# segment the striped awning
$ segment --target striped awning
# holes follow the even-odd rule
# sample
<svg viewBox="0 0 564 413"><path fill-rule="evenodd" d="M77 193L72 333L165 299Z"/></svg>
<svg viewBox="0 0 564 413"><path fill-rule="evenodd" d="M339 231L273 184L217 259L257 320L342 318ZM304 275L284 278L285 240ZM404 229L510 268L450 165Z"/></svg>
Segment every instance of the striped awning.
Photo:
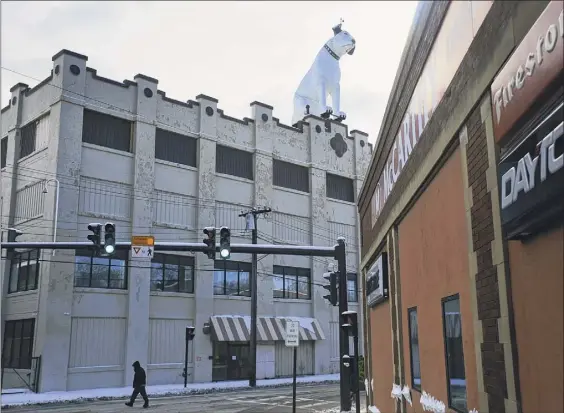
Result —
<svg viewBox="0 0 564 413"><path fill-rule="evenodd" d="M297 321L300 323L300 340L324 340L325 336L319 323L315 318L293 317L258 317L257 330L257 341L281 341L285 340L286 320ZM212 334L212 338L217 341L236 341L245 342L250 341L250 316L217 315L211 317Z"/></svg>

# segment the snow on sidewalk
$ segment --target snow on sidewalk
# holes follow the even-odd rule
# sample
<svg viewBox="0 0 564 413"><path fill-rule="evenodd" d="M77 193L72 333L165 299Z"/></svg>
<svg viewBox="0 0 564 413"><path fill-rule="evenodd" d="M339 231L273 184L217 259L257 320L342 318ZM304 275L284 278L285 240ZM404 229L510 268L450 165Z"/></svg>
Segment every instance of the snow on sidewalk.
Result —
<svg viewBox="0 0 564 413"><path fill-rule="evenodd" d="M65 392L61 391L42 393L33 393L29 392L16 394L2 394L1 399L1 408L12 406L57 403L98 400L107 400L125 398L131 396L132 388L130 387L91 389L87 390L69 391ZM228 381L224 382L198 383L188 384L186 388L182 385L163 385L147 386L147 392L150 397L160 396L190 394L200 394L238 389L250 389L247 381ZM331 375L322 375L299 377L297 379L297 383L312 383L335 382L339 382L339 374L333 374ZM257 387L276 387L288 385L292 384L292 378L286 378L282 379L275 379L257 380Z"/></svg>

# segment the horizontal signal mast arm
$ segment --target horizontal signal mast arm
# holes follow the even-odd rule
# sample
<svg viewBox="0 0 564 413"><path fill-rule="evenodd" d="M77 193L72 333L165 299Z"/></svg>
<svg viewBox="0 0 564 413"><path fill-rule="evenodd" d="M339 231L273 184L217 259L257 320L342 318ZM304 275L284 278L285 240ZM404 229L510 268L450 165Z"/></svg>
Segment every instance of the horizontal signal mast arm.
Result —
<svg viewBox="0 0 564 413"><path fill-rule="evenodd" d="M336 247L307 246L289 245L255 244L230 244L231 253L247 253L308 256L336 257ZM80 249L84 248L93 250L97 247L90 242L5 242L1 244L1 249L10 249L14 248L23 249L45 249L68 250ZM203 243L161 242L155 242L154 247L154 251L181 251L204 252L209 251L209 247ZM131 242L115 242L115 250L124 250L131 249ZM219 245L216 245L216 252L220 251Z"/></svg>

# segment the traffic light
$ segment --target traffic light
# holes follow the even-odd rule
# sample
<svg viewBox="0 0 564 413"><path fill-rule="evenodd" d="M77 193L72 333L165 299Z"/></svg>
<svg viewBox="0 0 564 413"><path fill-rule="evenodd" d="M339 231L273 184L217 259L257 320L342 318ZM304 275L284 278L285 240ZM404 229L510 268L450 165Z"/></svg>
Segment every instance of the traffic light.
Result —
<svg viewBox="0 0 564 413"><path fill-rule="evenodd" d="M102 224L98 223L92 223L88 225L88 230L92 232L93 234L88 235L87 238L90 241L97 247L99 248L101 245L101 234Z"/></svg>
<svg viewBox="0 0 564 413"><path fill-rule="evenodd" d="M358 316L356 311L344 311L341 316L341 327L345 329L345 330L349 336L358 337Z"/></svg>
<svg viewBox="0 0 564 413"><path fill-rule="evenodd" d="M115 224L109 222L105 224L105 237L104 248L106 253L109 254L113 254L115 250Z"/></svg>
<svg viewBox="0 0 564 413"><path fill-rule="evenodd" d="M209 259L215 260L216 256L216 231L215 227L206 227L203 231L203 233L209 238L204 238L203 242L207 245L209 249L206 253Z"/></svg>
<svg viewBox="0 0 564 413"><path fill-rule="evenodd" d="M329 291L329 294L325 295L323 298L329 301L332 306L338 306L338 288L337 284L338 280L338 272L330 272L328 273L324 273L323 278L330 281L328 285L323 285L323 288Z"/></svg>
<svg viewBox="0 0 564 413"><path fill-rule="evenodd" d="M23 232L17 229L13 228L8 228L7 231L7 242L17 242L17 237L18 237L23 234Z"/></svg>
<svg viewBox="0 0 564 413"><path fill-rule="evenodd" d="M224 226L220 230L220 254L221 258L226 259L230 258L230 232L229 228Z"/></svg>

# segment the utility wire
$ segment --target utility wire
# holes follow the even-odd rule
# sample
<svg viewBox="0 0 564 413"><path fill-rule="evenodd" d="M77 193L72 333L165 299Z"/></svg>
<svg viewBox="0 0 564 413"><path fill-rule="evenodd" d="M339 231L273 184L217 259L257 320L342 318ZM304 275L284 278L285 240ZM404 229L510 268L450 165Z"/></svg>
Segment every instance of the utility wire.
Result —
<svg viewBox="0 0 564 413"><path fill-rule="evenodd" d="M158 197L145 197L130 195L126 195L109 191L87 189L86 191L92 194L105 195L111 194L115 197L120 197L128 200L137 199L145 201L155 201L178 206L188 206L195 207L208 205L209 207L213 207L212 203L201 202L195 199L193 200L196 202L184 202L168 201ZM335 242L336 240L326 235L310 231L305 230L299 227L277 221L276 224L292 228L303 233L313 235L319 238ZM327 228L308 222L310 218L305 218L294 216L291 217L296 221L301 222L305 225L321 229L327 232ZM239 212L246 207L245 206L235 207L227 206L215 207L216 209ZM356 242L347 242L347 245L356 250L357 245ZM67 186L73 189L80 187L75 184L69 185L65 185L61 182L60 186ZM110 219L121 219L118 217L114 217ZM289 214L284 214L287 216L292 216ZM347 224L338 223L338 224L347 225ZM39 173L42 171L35 170ZM272 211L275 212L282 213L277 211ZM45 220L50 222L52 220ZM43 181L39 180L38 183Z"/></svg>

